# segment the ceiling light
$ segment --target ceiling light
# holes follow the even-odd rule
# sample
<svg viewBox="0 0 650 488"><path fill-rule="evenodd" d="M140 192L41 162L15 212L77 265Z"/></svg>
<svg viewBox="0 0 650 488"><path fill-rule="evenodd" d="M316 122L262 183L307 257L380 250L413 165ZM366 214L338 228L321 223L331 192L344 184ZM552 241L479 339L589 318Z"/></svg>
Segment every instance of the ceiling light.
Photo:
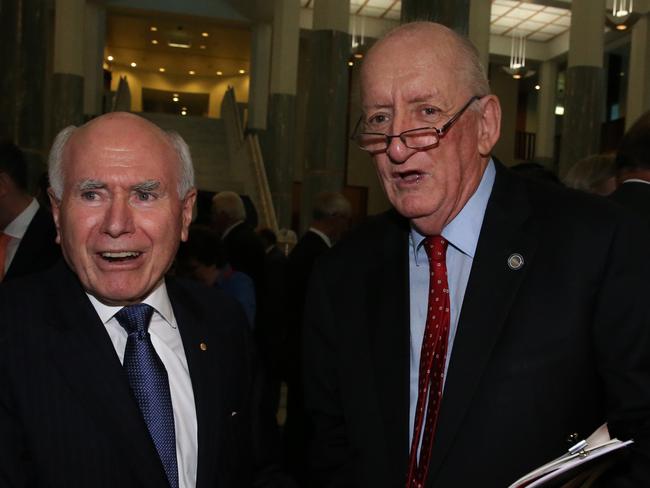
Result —
<svg viewBox="0 0 650 488"><path fill-rule="evenodd" d="M560 105L557 105L554 111L555 115L564 115L564 107Z"/></svg>
<svg viewBox="0 0 650 488"><path fill-rule="evenodd" d="M201 49L206 49L206 45L203 44L198 47Z"/></svg>
<svg viewBox="0 0 650 488"><path fill-rule="evenodd" d="M156 26L151 26L150 29L150 31L155 32L158 30Z"/></svg>
<svg viewBox="0 0 650 488"><path fill-rule="evenodd" d="M361 53L355 53L354 56L354 58L358 59L362 59L363 58L363 54Z"/></svg>
<svg viewBox="0 0 650 488"><path fill-rule="evenodd" d="M175 96L172 98L173 102L177 102L179 101L179 97L177 96Z"/></svg>
<svg viewBox="0 0 650 488"><path fill-rule="evenodd" d="M245 74L245 70L244 69L240 69L239 72L239 74Z"/></svg>
<svg viewBox="0 0 650 488"><path fill-rule="evenodd" d="M621 25L617 25L616 28L617 30L622 31L627 29L627 25L623 24L619 24Z"/></svg>
<svg viewBox="0 0 650 488"><path fill-rule="evenodd" d="M169 41L167 46L171 47L187 49L191 47L191 43L183 41L177 41Z"/></svg>
<svg viewBox="0 0 650 488"><path fill-rule="evenodd" d="M221 76L223 75L223 72L222 71L218 71L217 70L216 75Z"/></svg>
<svg viewBox="0 0 650 488"><path fill-rule="evenodd" d="M114 59L114 57L110 55L107 57L108 62L109 61L113 61Z"/></svg>
<svg viewBox="0 0 650 488"><path fill-rule="evenodd" d="M534 74L536 72L527 68L526 67L526 38L523 34L515 33L511 39L511 48L509 66L507 67L503 66L502 69L507 73L517 80L528 77Z"/></svg>
<svg viewBox="0 0 650 488"><path fill-rule="evenodd" d="M354 64L354 62L352 61L348 61L348 66L353 66Z"/></svg>
<svg viewBox="0 0 650 488"><path fill-rule="evenodd" d="M190 70L188 73L191 75L195 75L195 71L194 70Z"/></svg>
<svg viewBox="0 0 650 488"><path fill-rule="evenodd" d="M135 62L131 62L130 65L130 66L134 68L138 66L137 65Z"/></svg>
<svg viewBox="0 0 650 488"><path fill-rule="evenodd" d="M154 39L150 42L155 45L158 44L158 40Z"/></svg>
<svg viewBox="0 0 650 488"><path fill-rule="evenodd" d="M209 33L207 32L202 32L201 36L205 38L209 37Z"/></svg>
<svg viewBox="0 0 650 488"><path fill-rule="evenodd" d="M536 84L534 88L536 89L534 90L540 90L540 88L541 88L539 84Z"/></svg>
<svg viewBox="0 0 650 488"><path fill-rule="evenodd" d="M163 73L165 72L165 68L164 67L160 67L159 70L159 72Z"/></svg>
<svg viewBox="0 0 650 488"><path fill-rule="evenodd" d="M182 116L186 116L187 115L187 111L186 110L182 110L181 113Z"/></svg>

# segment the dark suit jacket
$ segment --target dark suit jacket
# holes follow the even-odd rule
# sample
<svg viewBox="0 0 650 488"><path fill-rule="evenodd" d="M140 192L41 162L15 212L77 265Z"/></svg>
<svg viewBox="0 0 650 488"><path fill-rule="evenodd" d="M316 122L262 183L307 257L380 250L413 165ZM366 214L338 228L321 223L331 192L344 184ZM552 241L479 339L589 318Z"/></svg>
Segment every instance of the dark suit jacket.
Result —
<svg viewBox="0 0 650 488"><path fill-rule="evenodd" d="M25 234L20 242L16 253L7 272L3 281L4 282L29 274L47 269L56 263L61 256L60 246L55 242L56 232L51 212L41 206L30 223Z"/></svg>
<svg viewBox="0 0 650 488"><path fill-rule="evenodd" d="M245 221L236 226L227 234L223 240L228 260L231 265L235 270L243 272L249 275L253 280L256 287L257 298L259 298L264 285L264 247L261 240L250 226Z"/></svg>
<svg viewBox="0 0 650 488"><path fill-rule="evenodd" d="M649 267L646 257L650 241L647 228L605 200L525 180L497 164L496 182L489 200L460 315L438 421L427 487L462 487L503 488L528 471L566 452L568 435L575 433L583 439L607 419L613 436L636 439L635 449L620 469L632 480L629 485L613 481L605 486L650 486L650 322L647 298ZM306 407L313 425L311 462L317 481L311 486L403 487L407 473L409 414L409 328L408 223L392 211L374 219L317 263L307 301L304 346ZM517 270L509 269L508 258L513 252L523 255L525 265Z"/></svg>
<svg viewBox="0 0 650 488"><path fill-rule="evenodd" d="M609 196L610 199L620 204L642 216L648 221L650 222L650 184L638 182L628 182L622 184L618 189Z"/></svg>
<svg viewBox="0 0 650 488"><path fill-rule="evenodd" d="M49 271L9 283L0 289L0 486L23 487L167 487L165 474L109 336L74 274L62 262ZM167 278L167 287L184 345L194 393L198 427L198 462L197 487L248 487L259 460L251 444L252 372L250 344L245 316L236 302L216 290ZM205 351L199 347L202 342L208 345Z"/></svg>

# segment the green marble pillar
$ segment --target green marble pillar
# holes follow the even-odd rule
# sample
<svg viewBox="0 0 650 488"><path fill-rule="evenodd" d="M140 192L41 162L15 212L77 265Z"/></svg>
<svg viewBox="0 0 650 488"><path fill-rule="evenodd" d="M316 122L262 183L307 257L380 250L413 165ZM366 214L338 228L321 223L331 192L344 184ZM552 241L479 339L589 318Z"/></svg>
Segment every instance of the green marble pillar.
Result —
<svg viewBox="0 0 650 488"><path fill-rule="evenodd" d="M566 86L559 173L562 178L571 166L581 159L600 151L600 143L601 127L605 114L604 69L596 66L574 66L567 69L566 78Z"/></svg>
<svg viewBox="0 0 650 488"><path fill-rule="evenodd" d="M470 0L402 0L401 7L401 23L406 23L416 21L434 21L446 25L462 35L468 35L469 29L470 5Z"/></svg>
<svg viewBox="0 0 650 488"><path fill-rule="evenodd" d="M305 228L311 218L311 209L314 196L323 191L341 191L345 183L348 138L347 115L349 88L349 74L348 59L350 55L350 38L347 33L336 30L317 30L311 32L308 57L310 78L308 84L307 121L304 134L305 158L303 166L303 177L301 207L301 228Z"/></svg>
<svg viewBox="0 0 650 488"><path fill-rule="evenodd" d="M13 0L0 2L0 26L3 41L0 46L0 138L13 140L16 144L27 151L40 152L44 151L44 120L47 40L47 3L40 0Z"/></svg>

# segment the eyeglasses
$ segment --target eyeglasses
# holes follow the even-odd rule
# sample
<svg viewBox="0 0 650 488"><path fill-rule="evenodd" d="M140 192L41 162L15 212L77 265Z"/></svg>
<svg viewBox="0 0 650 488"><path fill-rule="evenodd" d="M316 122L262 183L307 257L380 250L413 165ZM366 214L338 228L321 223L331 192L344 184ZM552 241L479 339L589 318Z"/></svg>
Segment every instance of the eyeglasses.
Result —
<svg viewBox="0 0 650 488"><path fill-rule="evenodd" d="M358 132L362 125L362 117L357 123L351 137L361 149L373 153L378 153L386 151L393 138L399 138L406 147L413 149L424 149L438 144L440 140L473 102L482 98L479 96L474 96L469 99L467 103L446 122L441 128L432 127L423 127L407 130L395 135L391 135L383 133L367 132Z"/></svg>

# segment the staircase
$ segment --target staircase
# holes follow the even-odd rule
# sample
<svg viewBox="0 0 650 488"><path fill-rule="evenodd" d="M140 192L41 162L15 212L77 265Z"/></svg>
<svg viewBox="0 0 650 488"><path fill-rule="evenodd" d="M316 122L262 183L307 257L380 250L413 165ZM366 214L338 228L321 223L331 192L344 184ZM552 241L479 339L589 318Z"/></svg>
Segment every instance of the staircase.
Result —
<svg viewBox="0 0 650 488"><path fill-rule="evenodd" d="M230 87L224 96L222 104L222 118L218 119L157 113L143 113L139 114L165 130L177 131L189 145L194 165L197 189L217 192L230 190L250 197L257 209L259 225L277 230L277 223L257 135L243 135L241 110L235 100L234 90Z"/></svg>

